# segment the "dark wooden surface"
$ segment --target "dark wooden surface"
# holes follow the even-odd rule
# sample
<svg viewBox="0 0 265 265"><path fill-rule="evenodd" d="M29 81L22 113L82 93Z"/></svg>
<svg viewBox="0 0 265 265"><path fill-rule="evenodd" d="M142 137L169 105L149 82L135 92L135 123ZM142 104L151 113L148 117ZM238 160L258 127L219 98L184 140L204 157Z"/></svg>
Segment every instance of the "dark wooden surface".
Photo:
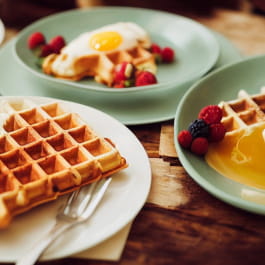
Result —
<svg viewBox="0 0 265 265"><path fill-rule="evenodd" d="M172 264L221 265L225 264L230 265L265 264L265 217L249 213L231 206L217 199L202 189L188 176L178 160L173 143L173 120L165 122L138 126L129 126L142 143L148 154L152 168L152 187L147 202L134 221L120 262L113 262L77 259L68 258L40 263L46 265L66 265L70 264L83 265L163 265ZM252 55L265 53L265 18L260 10L254 13L255 9L246 0L242 4L232 8L227 6L214 8L208 14L198 14L197 9L185 9L186 15L207 26L221 33L231 41L244 55ZM17 28L9 28L7 30L6 41L11 38L18 32ZM92 1L79 1L84 7ZM183 13L183 9L177 10L173 9L175 13ZM97 1L104 5L104 1Z"/></svg>

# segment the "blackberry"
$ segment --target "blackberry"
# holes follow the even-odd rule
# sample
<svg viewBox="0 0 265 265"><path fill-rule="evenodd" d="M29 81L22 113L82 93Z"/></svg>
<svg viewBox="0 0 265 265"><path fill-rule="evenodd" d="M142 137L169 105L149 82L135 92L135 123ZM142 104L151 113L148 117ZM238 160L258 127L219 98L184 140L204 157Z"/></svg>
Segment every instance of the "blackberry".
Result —
<svg viewBox="0 0 265 265"><path fill-rule="evenodd" d="M200 119L197 119L191 123L188 128L188 130L191 134L193 138L201 137L205 137L207 138L209 134L209 126L204 120Z"/></svg>

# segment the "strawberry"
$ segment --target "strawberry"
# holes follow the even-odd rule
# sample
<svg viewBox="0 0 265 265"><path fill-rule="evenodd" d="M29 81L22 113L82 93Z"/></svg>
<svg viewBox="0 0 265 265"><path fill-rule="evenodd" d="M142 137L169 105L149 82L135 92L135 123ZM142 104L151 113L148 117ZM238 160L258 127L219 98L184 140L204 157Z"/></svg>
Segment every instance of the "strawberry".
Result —
<svg viewBox="0 0 265 265"><path fill-rule="evenodd" d="M42 46L41 45L39 57L45 57L53 53L54 53L53 48L48 44L46 44Z"/></svg>
<svg viewBox="0 0 265 265"><path fill-rule="evenodd" d="M192 137L191 133L187 130L183 130L179 132L178 137L178 141L180 145L184 148L189 148L192 142Z"/></svg>
<svg viewBox="0 0 265 265"><path fill-rule="evenodd" d="M44 35L40 32L36 32L32 34L28 37L28 43L27 41L29 49L34 49L38 46L46 43Z"/></svg>
<svg viewBox="0 0 265 265"><path fill-rule="evenodd" d="M54 52L55 53L59 54L61 49L65 46L65 41L63 37L59 35L57 36L56 36L49 41L49 44L52 48Z"/></svg>
<svg viewBox="0 0 265 265"><path fill-rule="evenodd" d="M199 138L195 138L192 142L191 146L191 150L194 154L199 155L205 155L207 153L209 144L207 139L203 137L197 137Z"/></svg>
<svg viewBox="0 0 265 265"><path fill-rule="evenodd" d="M136 86L143 86L147 85L156 84L157 82L156 76L150 72L148 71L141 71L137 73L135 83Z"/></svg>
<svg viewBox="0 0 265 265"><path fill-rule="evenodd" d="M133 74L134 70L134 68L132 64L127 62L123 62L119 64L118 64L115 69L114 72L114 83L119 83L117 82L123 81L129 79L130 79Z"/></svg>
<svg viewBox="0 0 265 265"><path fill-rule="evenodd" d="M213 123L215 124L210 124L209 129L209 141L212 142L216 142L220 141L224 138L226 131L226 130L223 124L221 123Z"/></svg>
<svg viewBox="0 0 265 265"><path fill-rule="evenodd" d="M222 109L217 105L208 105L201 109L201 110L198 115L199 120L200 119L202 119L208 124L219 123L221 121L222 117Z"/></svg>
<svg viewBox="0 0 265 265"><path fill-rule="evenodd" d="M169 47L164 47L161 52L162 60L162 61L166 63L170 63L174 61L175 53L173 49Z"/></svg>

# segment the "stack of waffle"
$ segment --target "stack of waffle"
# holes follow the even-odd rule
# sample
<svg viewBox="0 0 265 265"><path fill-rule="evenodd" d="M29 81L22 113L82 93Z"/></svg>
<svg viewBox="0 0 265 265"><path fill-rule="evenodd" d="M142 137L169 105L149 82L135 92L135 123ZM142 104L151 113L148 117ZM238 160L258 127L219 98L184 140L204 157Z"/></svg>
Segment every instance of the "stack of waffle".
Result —
<svg viewBox="0 0 265 265"><path fill-rule="evenodd" d="M119 171L127 166L126 162L117 149L109 139L103 138L96 134L89 125L84 122L78 114L69 112L62 104L58 102L37 106L32 102L24 100L19 102L2 101L0 113L2 120L2 126L0 140L0 229L8 226L12 218L16 215L26 211L37 205L56 199L59 196L77 189L82 186Z"/></svg>
<svg viewBox="0 0 265 265"><path fill-rule="evenodd" d="M265 122L265 92L262 88L260 94L250 95L244 90L239 91L238 95L238 99L233 100L226 102L221 102L220 105L223 111L223 117L222 121L227 131L227 135L235 133L242 129L249 127L258 125Z"/></svg>

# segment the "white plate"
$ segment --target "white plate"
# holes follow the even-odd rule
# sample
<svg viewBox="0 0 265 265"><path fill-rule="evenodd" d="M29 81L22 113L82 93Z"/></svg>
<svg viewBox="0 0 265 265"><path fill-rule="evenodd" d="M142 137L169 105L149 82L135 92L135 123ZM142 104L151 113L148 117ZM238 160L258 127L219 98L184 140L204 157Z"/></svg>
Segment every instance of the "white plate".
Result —
<svg viewBox="0 0 265 265"><path fill-rule="evenodd" d="M1 44L4 38L5 32L5 30L4 25L1 19L0 20L0 44Z"/></svg>
<svg viewBox="0 0 265 265"><path fill-rule="evenodd" d="M109 137L115 143L117 147L128 162L129 167L115 175L112 182L96 212L89 221L84 224L78 226L67 232L51 245L42 258L42 260L56 259L68 256L92 247L113 235L134 219L144 204L150 189L151 179L151 171L148 157L143 147L131 131L119 122L106 114L93 108L75 103L64 101L71 110L73 112L79 113L92 127L100 135ZM26 213L16 217L8 229L0 231L0 262L14 262L30 248L53 225L57 209L65 197L62 197L55 202L49 203L38 207ZM55 101L55 99L39 97L26 97L38 103L43 103Z"/></svg>

